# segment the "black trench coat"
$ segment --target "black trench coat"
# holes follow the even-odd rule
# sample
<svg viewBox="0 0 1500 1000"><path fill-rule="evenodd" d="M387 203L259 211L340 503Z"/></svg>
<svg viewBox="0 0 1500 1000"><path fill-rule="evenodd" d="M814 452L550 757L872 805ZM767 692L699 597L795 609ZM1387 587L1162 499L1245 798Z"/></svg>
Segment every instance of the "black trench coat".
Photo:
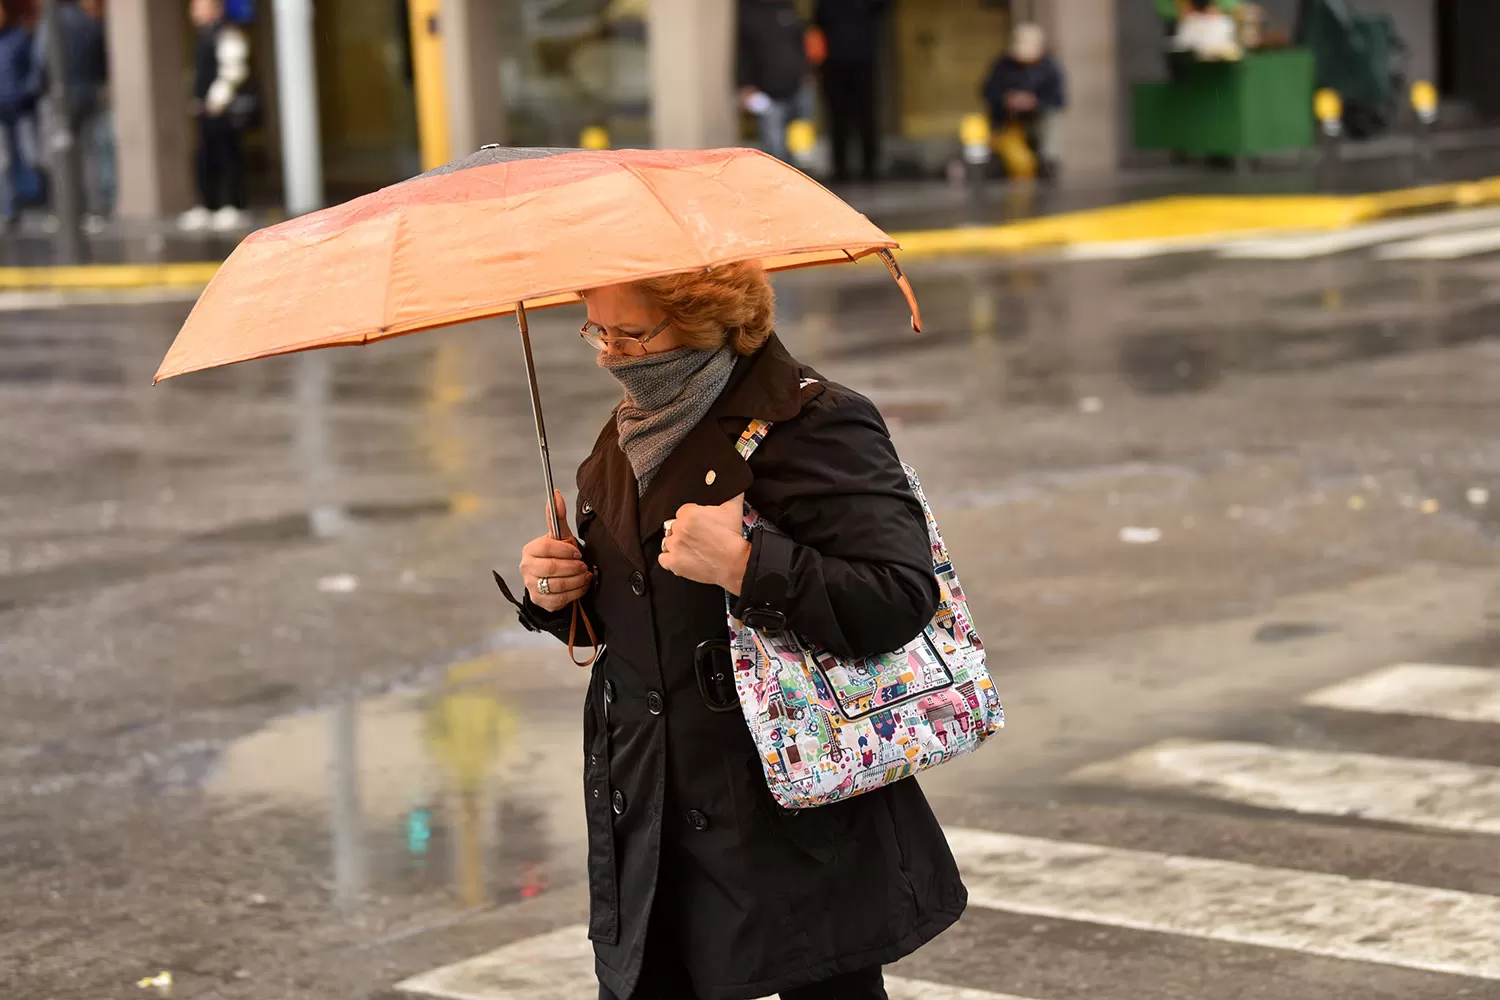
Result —
<svg viewBox="0 0 1500 1000"><path fill-rule="evenodd" d="M598 579L585 604L606 650L595 665L586 700L584 739L590 923L599 977L614 993L627 998L636 986L648 946L655 962L678 961L704 1000L754 998L898 960L958 920L967 896L943 834L914 778L822 808L788 813L773 803L742 715L709 710L695 672L695 649L727 634L724 591L678 578L657 565L664 523L685 503L719 505L742 492L777 530L757 529L737 615L755 607L780 612L795 632L842 655L870 655L900 647L925 626L939 601L923 514L910 490L880 415L869 400L835 383L799 386L805 370L774 337L757 354L742 359L711 411L672 452L642 498L611 419L578 474L577 535ZM747 464L733 447L752 416L774 421L776 426ZM570 615L547 613L526 600L522 624L566 637Z"/></svg>

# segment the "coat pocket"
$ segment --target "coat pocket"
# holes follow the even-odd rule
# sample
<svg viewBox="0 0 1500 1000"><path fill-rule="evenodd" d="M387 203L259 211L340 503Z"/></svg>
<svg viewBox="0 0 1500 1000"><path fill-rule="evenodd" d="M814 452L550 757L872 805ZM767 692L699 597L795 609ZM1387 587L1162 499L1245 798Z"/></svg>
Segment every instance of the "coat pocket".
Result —
<svg viewBox="0 0 1500 1000"><path fill-rule="evenodd" d="M775 836L821 864L833 863L839 853L839 844L843 832L842 813L839 808L843 803L802 810L788 810L777 804L766 782L766 778L758 761L752 758L746 762L749 787L757 811Z"/></svg>
<svg viewBox="0 0 1500 1000"><path fill-rule="evenodd" d="M608 724L603 714L598 679L603 673L596 664L586 700L584 790L588 847L587 867L590 895L589 940L613 946L619 940L619 898L610 785Z"/></svg>

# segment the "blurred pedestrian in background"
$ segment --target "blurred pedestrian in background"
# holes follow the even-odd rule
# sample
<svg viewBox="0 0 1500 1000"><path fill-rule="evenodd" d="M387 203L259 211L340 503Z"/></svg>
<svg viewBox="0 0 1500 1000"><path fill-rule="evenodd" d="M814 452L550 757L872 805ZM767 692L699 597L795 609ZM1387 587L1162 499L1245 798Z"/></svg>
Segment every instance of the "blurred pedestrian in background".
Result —
<svg viewBox="0 0 1500 1000"><path fill-rule="evenodd" d="M18 223L23 207L40 204L45 200L44 178L37 168L36 111L41 88L42 70L34 35L17 17L13 3L0 0L0 227L7 230Z"/></svg>
<svg viewBox="0 0 1500 1000"><path fill-rule="evenodd" d="M857 134L861 154L861 178L869 183L878 179L880 153L876 103L876 66L885 15L890 7L890 0L817 0L813 22L826 38L826 54L821 70L824 95L829 117L835 182L851 180L849 148Z"/></svg>
<svg viewBox="0 0 1500 1000"><path fill-rule="evenodd" d="M758 119L762 148L783 161L789 160L786 138L787 125L793 120L810 118L812 98L808 82L810 70L805 38L807 28L794 0L740 0L738 11L737 48L737 80L741 105Z"/></svg>
<svg viewBox="0 0 1500 1000"><path fill-rule="evenodd" d="M247 33L226 19L223 0L191 0L191 15L198 32L194 55L194 86L191 110L198 122L197 175L200 203L181 217L180 224L186 230L201 230L210 226L218 231L232 231L245 225L244 138L246 123L234 105L244 94L250 73L250 48Z"/></svg>
<svg viewBox="0 0 1500 1000"><path fill-rule="evenodd" d="M1035 24L1023 23L1015 26L1010 52L996 60L981 91L988 106L992 127L998 131L1017 124L1024 131L1026 142L1037 159L1039 173L1043 178L1053 176L1057 169L1056 157L1050 141L1051 117L1066 106L1066 84L1063 70L1047 52L1047 41L1043 29Z"/></svg>
<svg viewBox="0 0 1500 1000"><path fill-rule="evenodd" d="M100 0L59 0L56 9L57 24L62 36L65 72L62 80L47 82L50 114L65 114L80 148L85 184L85 227L96 232L113 212L115 197L115 140L112 114L108 99L108 61ZM52 25L44 21L38 34L38 59L43 59Z"/></svg>
<svg viewBox="0 0 1500 1000"><path fill-rule="evenodd" d="M1238 24L1233 16L1214 0L1192 0L1181 14L1172 43L1173 51L1189 53L1199 60L1237 60L1242 54L1238 41Z"/></svg>

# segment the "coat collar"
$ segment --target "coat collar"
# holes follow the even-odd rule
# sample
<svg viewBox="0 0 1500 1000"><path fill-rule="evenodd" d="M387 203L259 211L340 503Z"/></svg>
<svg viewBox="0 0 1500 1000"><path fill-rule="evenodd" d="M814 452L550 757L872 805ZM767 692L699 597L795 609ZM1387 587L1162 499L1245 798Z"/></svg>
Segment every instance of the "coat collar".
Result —
<svg viewBox="0 0 1500 1000"><path fill-rule="evenodd" d="M723 391L704 417L674 449L658 470L643 497L637 498L637 480L619 444L616 424L612 417L601 434L590 457L580 466L577 479L581 498L599 516L619 548L639 571L647 568L643 542L662 530L662 525L684 504L719 505L746 491L754 479L747 463L734 448L735 441L749 419L758 418L776 422L793 418L802 410L801 368L774 334L759 351L740 360Z"/></svg>

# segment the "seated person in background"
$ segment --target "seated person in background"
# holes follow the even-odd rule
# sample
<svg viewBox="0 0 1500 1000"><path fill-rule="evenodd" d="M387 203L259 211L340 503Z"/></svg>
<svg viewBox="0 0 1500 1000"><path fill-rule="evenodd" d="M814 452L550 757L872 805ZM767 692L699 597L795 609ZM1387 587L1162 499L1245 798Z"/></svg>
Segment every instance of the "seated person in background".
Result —
<svg viewBox="0 0 1500 1000"><path fill-rule="evenodd" d="M1027 142L1038 161L1040 174L1045 178L1055 173L1056 163L1048 141L1051 116L1066 106L1066 83L1063 71L1046 50L1046 35L1039 25L1023 23L1015 27L1010 52L995 62L981 91L988 106L991 125L997 132L1013 124L1018 124L1024 129Z"/></svg>
<svg viewBox="0 0 1500 1000"><path fill-rule="evenodd" d="M1180 18L1173 41L1173 51L1189 53L1201 60L1237 60L1243 55L1238 40L1238 26L1236 20L1213 0L1192 0Z"/></svg>

